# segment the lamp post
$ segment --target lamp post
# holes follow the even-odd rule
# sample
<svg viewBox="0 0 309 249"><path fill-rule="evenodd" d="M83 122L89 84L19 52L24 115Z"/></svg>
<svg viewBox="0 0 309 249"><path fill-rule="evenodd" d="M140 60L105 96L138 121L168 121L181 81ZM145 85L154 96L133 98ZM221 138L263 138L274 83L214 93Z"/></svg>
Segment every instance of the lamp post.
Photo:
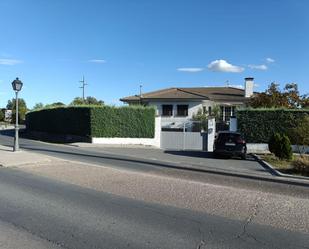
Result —
<svg viewBox="0 0 309 249"><path fill-rule="evenodd" d="M19 132L18 121L18 92L22 89L23 83L18 79L20 78L16 78L12 83L13 90L15 91L16 97L16 107L15 120L16 118L15 129L14 146L13 151L18 151L19 149L19 135L18 130Z"/></svg>

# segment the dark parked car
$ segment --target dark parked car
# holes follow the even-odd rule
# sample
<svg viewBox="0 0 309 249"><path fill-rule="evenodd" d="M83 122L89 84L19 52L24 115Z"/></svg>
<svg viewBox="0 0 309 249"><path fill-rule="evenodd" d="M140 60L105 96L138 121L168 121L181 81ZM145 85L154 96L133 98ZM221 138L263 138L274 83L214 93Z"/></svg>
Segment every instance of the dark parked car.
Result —
<svg viewBox="0 0 309 249"><path fill-rule="evenodd" d="M239 156L243 159L246 159L246 155L247 151L246 143L244 139L240 133L236 132L226 131L221 131L223 132L219 132L215 140L214 145L214 156L216 157L221 155L224 156Z"/></svg>

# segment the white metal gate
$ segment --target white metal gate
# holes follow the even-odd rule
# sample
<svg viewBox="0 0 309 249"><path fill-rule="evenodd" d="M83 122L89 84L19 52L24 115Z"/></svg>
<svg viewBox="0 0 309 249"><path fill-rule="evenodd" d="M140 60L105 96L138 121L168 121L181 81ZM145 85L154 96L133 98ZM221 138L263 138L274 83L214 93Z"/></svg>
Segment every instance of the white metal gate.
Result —
<svg viewBox="0 0 309 249"><path fill-rule="evenodd" d="M163 149L178 150L199 150L212 151L215 129L215 123L212 119L205 123L197 121L191 121L183 123L182 127L175 128L167 127L162 126L160 147Z"/></svg>

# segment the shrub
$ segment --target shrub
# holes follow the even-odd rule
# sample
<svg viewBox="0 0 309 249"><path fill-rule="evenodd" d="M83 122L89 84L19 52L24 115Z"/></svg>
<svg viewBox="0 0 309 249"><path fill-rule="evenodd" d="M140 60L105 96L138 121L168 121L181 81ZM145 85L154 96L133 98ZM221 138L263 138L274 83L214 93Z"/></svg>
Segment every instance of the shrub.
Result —
<svg viewBox="0 0 309 249"><path fill-rule="evenodd" d="M245 109L243 110L238 110L237 112L238 128L241 133L243 133L246 138L246 141L250 143L267 143L272 135L277 132L281 134L289 134L289 130L295 126L297 122L294 121L300 119L309 114L309 109ZM296 144L295 137L291 136L289 138L293 144Z"/></svg>
<svg viewBox="0 0 309 249"><path fill-rule="evenodd" d="M306 115L303 117L295 120L295 127L291 128L289 131L289 136L294 140L298 150L299 154L303 154L305 149L305 145L309 145L309 115Z"/></svg>
<svg viewBox="0 0 309 249"><path fill-rule="evenodd" d="M276 152L280 150L280 146L281 136L279 133L274 133L270 138L268 143L269 151L274 154L278 154L278 152Z"/></svg>
<svg viewBox="0 0 309 249"><path fill-rule="evenodd" d="M296 159L292 162L292 164L295 170L296 171L302 174L302 175L306 175L309 176L309 157L304 156L306 157L300 157Z"/></svg>
<svg viewBox="0 0 309 249"><path fill-rule="evenodd" d="M282 135L282 136L278 133L274 133L270 139L269 142L269 148L270 152L274 153L276 157L280 158L281 159L291 160L293 155L291 144L289 139L286 135Z"/></svg>
<svg viewBox="0 0 309 249"><path fill-rule="evenodd" d="M280 148L279 157L280 159L284 159L291 160L293 156L293 154L290 140L287 135L283 135L281 138Z"/></svg>
<svg viewBox="0 0 309 249"><path fill-rule="evenodd" d="M63 107L48 109L44 109L28 113L26 117L26 123L27 129L34 131L38 131L61 134L68 134L89 137L123 137L150 138L154 137L155 117L155 112L154 108L148 107L121 107L99 106L78 106L74 107Z"/></svg>

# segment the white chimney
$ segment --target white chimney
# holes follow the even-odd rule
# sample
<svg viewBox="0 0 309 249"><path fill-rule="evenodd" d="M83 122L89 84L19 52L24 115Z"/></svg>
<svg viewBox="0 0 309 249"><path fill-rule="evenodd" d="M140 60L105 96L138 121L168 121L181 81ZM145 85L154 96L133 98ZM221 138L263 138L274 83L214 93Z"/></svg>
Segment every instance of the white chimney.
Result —
<svg viewBox="0 0 309 249"><path fill-rule="evenodd" d="M245 78L245 97L248 98L252 96L253 95L254 79L253 77L249 77Z"/></svg>

